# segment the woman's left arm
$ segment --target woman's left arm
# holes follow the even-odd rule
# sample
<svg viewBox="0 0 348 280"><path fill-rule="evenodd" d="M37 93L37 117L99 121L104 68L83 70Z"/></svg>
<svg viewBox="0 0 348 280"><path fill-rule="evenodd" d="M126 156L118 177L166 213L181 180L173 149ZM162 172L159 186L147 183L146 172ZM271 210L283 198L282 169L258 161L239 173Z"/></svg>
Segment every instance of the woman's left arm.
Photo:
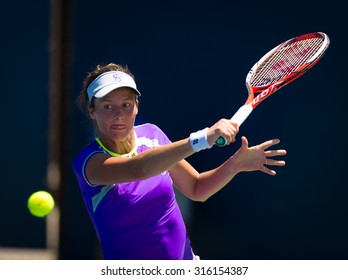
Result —
<svg viewBox="0 0 348 280"><path fill-rule="evenodd" d="M246 137L242 137L242 144L239 150L221 165L214 169L200 173L185 160L182 160L169 171L175 185L177 189L189 198L195 201L205 201L210 197L219 191L231 181L239 172L248 171L261 171L270 175L276 175L275 171L269 168L269 166L284 166L286 161L271 159L275 156L284 156L287 152L284 150L266 150L269 148L281 142L277 139L266 141L258 145L251 147L248 146L248 141Z"/></svg>

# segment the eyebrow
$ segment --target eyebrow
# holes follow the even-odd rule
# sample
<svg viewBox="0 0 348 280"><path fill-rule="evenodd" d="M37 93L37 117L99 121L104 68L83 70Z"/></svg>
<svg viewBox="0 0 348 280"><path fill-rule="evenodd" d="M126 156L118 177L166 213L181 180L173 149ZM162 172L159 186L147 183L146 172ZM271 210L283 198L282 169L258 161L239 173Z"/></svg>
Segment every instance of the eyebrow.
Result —
<svg viewBox="0 0 348 280"><path fill-rule="evenodd" d="M102 97L101 102L111 102L114 100L107 98L103 99ZM123 101L128 101L131 100L131 101L135 100L131 97L127 97L123 99L120 100Z"/></svg>

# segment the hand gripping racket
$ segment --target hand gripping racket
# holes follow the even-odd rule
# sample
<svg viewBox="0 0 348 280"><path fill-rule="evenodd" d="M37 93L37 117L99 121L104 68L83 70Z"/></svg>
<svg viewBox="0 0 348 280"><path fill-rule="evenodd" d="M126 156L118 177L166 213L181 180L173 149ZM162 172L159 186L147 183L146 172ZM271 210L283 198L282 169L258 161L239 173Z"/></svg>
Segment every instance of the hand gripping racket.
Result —
<svg viewBox="0 0 348 280"><path fill-rule="evenodd" d="M233 116L231 119L240 126L250 114L254 108L274 92L298 78L316 64L324 54L330 43L329 37L324 32L313 32L296 37L286 41L273 49L263 56L251 69L247 75L246 80L246 84L248 91L248 97L246 101ZM221 136L216 141L216 146L224 146L227 142L225 138ZM255 98L255 93L259 93L256 97Z"/></svg>

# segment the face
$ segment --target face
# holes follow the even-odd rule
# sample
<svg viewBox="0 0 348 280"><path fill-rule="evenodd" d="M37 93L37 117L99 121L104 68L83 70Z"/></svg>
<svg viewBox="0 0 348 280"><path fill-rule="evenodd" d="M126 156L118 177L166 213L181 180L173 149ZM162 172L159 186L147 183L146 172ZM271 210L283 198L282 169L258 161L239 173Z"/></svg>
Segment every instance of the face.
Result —
<svg viewBox="0 0 348 280"><path fill-rule="evenodd" d="M123 87L125 88L119 88L113 91L101 98L95 98L95 104L94 108L89 108L90 117L95 120L98 126L101 138L107 141L117 142L122 141L129 140L130 136L133 135L135 118L138 112L138 102L136 99L135 93L129 88Z"/></svg>

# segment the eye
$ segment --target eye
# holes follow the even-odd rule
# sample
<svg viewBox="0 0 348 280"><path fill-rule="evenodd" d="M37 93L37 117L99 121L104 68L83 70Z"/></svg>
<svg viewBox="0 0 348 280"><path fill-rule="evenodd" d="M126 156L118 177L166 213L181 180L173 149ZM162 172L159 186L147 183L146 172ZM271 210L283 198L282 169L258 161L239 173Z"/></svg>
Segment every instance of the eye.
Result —
<svg viewBox="0 0 348 280"><path fill-rule="evenodd" d="M131 107L132 104L130 103L124 103L123 106L123 108L127 109Z"/></svg>
<svg viewBox="0 0 348 280"><path fill-rule="evenodd" d="M104 104L104 109L107 110L112 110L113 108L113 106L108 104L106 104L105 106Z"/></svg>

